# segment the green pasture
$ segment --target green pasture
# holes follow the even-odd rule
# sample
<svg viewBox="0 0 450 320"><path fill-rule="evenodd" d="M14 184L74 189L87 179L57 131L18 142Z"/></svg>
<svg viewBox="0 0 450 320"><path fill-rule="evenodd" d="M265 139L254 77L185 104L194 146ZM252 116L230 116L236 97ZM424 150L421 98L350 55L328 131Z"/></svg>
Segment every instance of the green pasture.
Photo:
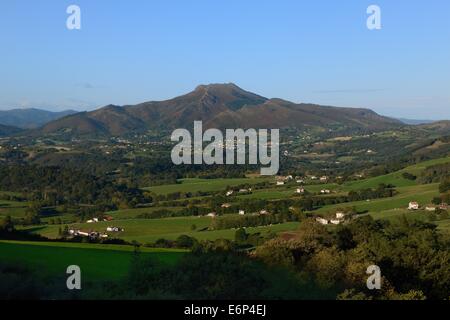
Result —
<svg viewBox="0 0 450 320"><path fill-rule="evenodd" d="M398 193L395 197L378 199L367 201L360 201L345 203L334 205L325 206L315 211L319 213L332 212L332 211L342 207L354 207L359 211L379 212L381 211L399 208L407 208L410 201L417 201L421 205L429 204L433 198L439 196L438 184L429 184L427 185L419 185L397 188Z"/></svg>
<svg viewBox="0 0 450 320"><path fill-rule="evenodd" d="M165 185L143 188L146 190L148 190L157 194L168 194L178 192L197 192L199 191L208 192L225 190L229 186L235 186L243 184L255 184L267 181L271 181L275 179L272 177L262 177L260 178L248 178L218 179L204 179L194 178L184 179L180 179L178 184Z"/></svg>
<svg viewBox="0 0 450 320"><path fill-rule="evenodd" d="M88 281L103 280L112 280L119 279L125 276L128 272L133 255L133 246L106 245L71 243L31 242L9 241L0 241L0 258L2 262L20 263L37 270L44 275L67 277L66 270L69 265L76 265L80 267L83 279ZM154 258L161 266L175 264L183 254L183 250L140 248L141 255Z"/></svg>

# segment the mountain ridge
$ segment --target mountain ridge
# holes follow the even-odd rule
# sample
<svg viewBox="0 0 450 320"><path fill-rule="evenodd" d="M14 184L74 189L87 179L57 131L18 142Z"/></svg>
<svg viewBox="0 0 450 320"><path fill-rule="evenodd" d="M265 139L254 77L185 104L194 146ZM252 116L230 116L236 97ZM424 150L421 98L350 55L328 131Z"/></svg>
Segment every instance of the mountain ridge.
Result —
<svg viewBox="0 0 450 320"><path fill-rule="evenodd" d="M62 117L73 114L78 112L74 110L66 110L57 112L36 108L30 108L22 109L14 108L16 109L4 110L0 110L0 124L8 126L12 126L24 129L30 129L37 128L51 121L56 120Z"/></svg>
<svg viewBox="0 0 450 320"><path fill-rule="evenodd" d="M194 120L202 120L205 128L277 128L315 126L327 128L334 127L348 128L354 130L380 130L387 129L402 125L400 121L380 115L370 109L358 108L344 108L292 102L278 98L267 98L245 90L232 83L220 84L199 85L191 92L168 100L160 101L149 101L134 105L119 106L109 105L93 111L69 115L46 124L39 130L43 133L69 132L77 134L121 135L131 132L137 132L152 129L162 129L191 128Z"/></svg>
<svg viewBox="0 0 450 320"><path fill-rule="evenodd" d="M13 126L9 126L0 124L0 137L13 135L22 131L24 131L21 129Z"/></svg>

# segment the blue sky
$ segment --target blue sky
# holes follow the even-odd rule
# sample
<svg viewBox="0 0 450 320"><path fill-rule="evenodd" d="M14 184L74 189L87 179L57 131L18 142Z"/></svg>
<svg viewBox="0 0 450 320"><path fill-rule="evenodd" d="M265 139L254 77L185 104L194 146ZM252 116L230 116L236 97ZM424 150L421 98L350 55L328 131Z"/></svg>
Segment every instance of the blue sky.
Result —
<svg viewBox="0 0 450 320"><path fill-rule="evenodd" d="M93 109L110 103L120 105L166 99L191 91L199 84L233 82L245 89L269 97L278 97L297 102L306 102L347 107L366 107L389 116L428 119L450 119L450 2L446 0L371 0L319 0L309 1L291 0L145 0L139 1L105 0L39 1L3 0L0 15L0 89L0 110L21 107L38 107L54 110L73 108L78 110ZM381 7L382 30L371 31L366 28L366 8L373 3ZM81 30L67 30L66 25L66 9L71 3L81 7Z"/></svg>

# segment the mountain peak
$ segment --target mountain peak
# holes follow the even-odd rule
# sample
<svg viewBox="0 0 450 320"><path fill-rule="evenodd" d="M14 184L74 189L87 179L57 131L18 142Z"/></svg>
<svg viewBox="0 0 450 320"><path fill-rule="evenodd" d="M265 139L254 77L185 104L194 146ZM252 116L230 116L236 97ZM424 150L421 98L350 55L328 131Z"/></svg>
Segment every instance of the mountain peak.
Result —
<svg viewBox="0 0 450 320"><path fill-rule="evenodd" d="M202 84L197 86L195 90L196 91L200 91L213 89L220 90L228 90L232 89L236 90L240 90L245 91L236 85L237 84L231 83L212 83L210 84Z"/></svg>
<svg viewBox="0 0 450 320"><path fill-rule="evenodd" d="M207 101L215 103L219 102L231 110L235 111L245 106L252 106L261 104L268 100L267 98L261 96L245 90L233 83L213 83L215 84L201 85L197 86L193 94L197 96L200 96L202 101Z"/></svg>

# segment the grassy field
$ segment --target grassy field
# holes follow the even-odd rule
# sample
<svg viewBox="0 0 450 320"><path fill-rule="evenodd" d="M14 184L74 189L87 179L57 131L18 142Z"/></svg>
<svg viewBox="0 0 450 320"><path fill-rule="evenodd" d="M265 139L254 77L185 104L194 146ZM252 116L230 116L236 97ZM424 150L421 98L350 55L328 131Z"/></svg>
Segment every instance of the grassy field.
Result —
<svg viewBox="0 0 450 320"><path fill-rule="evenodd" d="M142 214L149 213L159 210L167 210L175 212L180 211L184 208L180 207L149 207L147 208L142 208L126 209L114 211L107 212L106 214L110 215L115 219L134 219L138 218L138 216Z"/></svg>
<svg viewBox="0 0 450 320"><path fill-rule="evenodd" d="M346 203L335 205L325 206L317 210L318 213L332 212L341 207L354 207L359 211L377 212L399 208L407 208L410 201L416 201L423 205L429 204L433 198L439 195L438 188L438 184L430 184L426 185L417 185L397 188L398 193L395 197L378 199L367 201L359 201Z"/></svg>
<svg viewBox="0 0 450 320"><path fill-rule="evenodd" d="M306 185L305 189L312 193L318 193L322 189L329 189L336 193L375 187L382 183L395 185L398 193L395 197L325 206L313 212L321 214L333 213L340 207L355 207L357 211L367 213L378 219L384 218L389 219L407 214L420 220L428 219L426 215L406 210L409 202L416 201L423 206L429 204L433 198L439 195L438 184L419 185L416 181L407 180L402 177L402 173L407 172L419 175L426 167L437 164L450 162L450 158L442 158L421 163L390 174L368 179L347 183L343 185L333 184ZM91 224L81 223L69 225L78 229L101 231L105 232L107 226L111 225L124 228L124 232L110 234L110 237L119 238L129 241L135 240L144 243L152 243L161 238L174 240L181 235L189 235L200 240L233 239L235 234L235 229L213 231L207 230L211 223L211 217L182 217L158 219L136 219L141 214L161 209L176 211L183 210L183 207L150 207L107 212L114 217L114 221ZM186 179L180 180L180 184L159 186L147 188L155 193L166 194L177 191L181 192L210 191L224 190L229 186L244 184L254 184L265 181L275 181L273 177L266 178L252 177L238 179ZM250 198L271 200L295 197L296 183L283 186L272 186L266 189L254 190L252 194L246 195L238 195L238 199ZM248 228L247 232L251 233L260 232L264 234L295 230L299 223L285 223L278 225L255 228ZM43 225L25 228L31 232L38 233L49 238L57 238L59 229L64 227L59 225ZM4 202L3 209L0 205L0 215L5 212L11 213L11 205L18 205L18 203L8 203ZM444 221L439 223L439 228L445 230L449 226Z"/></svg>
<svg viewBox="0 0 450 320"><path fill-rule="evenodd" d="M188 179L181 179L178 184L156 186L152 187L144 188L157 194L167 194L177 192L196 192L201 191L205 192L226 190L227 186L235 186L243 184L255 184L267 181L272 181L274 177L268 178L265 177L261 178L247 178L225 179L200 179L196 178Z"/></svg>
<svg viewBox="0 0 450 320"><path fill-rule="evenodd" d="M446 157L423 162L415 165L409 166L399 171L385 175L380 176L359 181L351 182L344 184L343 189L347 191L354 190L373 188L377 187L381 183L394 185L397 187L405 187L417 185L417 181L410 180L403 178L402 174L406 172L410 173L417 176L425 169L430 166L439 164L450 163L450 158Z"/></svg>
<svg viewBox="0 0 450 320"><path fill-rule="evenodd" d="M76 243L29 242L11 241L0 241L0 258L2 262L19 263L37 269L46 275L66 277L66 268L70 265L76 265L80 266L83 278L87 281L120 279L127 274L133 255L134 248L130 246L86 244ZM174 264L179 260L185 251L181 250L167 249L140 248L142 256L153 257L161 266Z"/></svg>
<svg viewBox="0 0 450 320"><path fill-rule="evenodd" d="M118 220L113 223L109 222L101 222L93 224L77 224L71 225L71 227L88 230L105 231L108 225L112 225L124 228L126 231L113 234L110 233L111 237L120 238L129 241L135 240L141 243L151 243L162 238L170 240L174 240L181 235L186 235L194 237L199 240L234 239L235 229L221 230L205 230L210 226L212 217L178 217L176 218L152 219L138 219ZM282 223L284 224L251 228L247 228L247 233L256 233L258 232L266 234L272 232L290 231L296 229L299 224L295 222ZM24 229L34 233L37 233L52 239L57 238L60 226L50 225L35 227L28 227ZM196 225L196 230L192 230L191 225Z"/></svg>
<svg viewBox="0 0 450 320"><path fill-rule="evenodd" d="M4 217L5 216L10 215L11 217L20 218L25 216L25 211L28 206L28 202L11 201L7 200L1 200L0 198L0 217ZM12 194L14 193L4 192L0 192L0 196L2 194Z"/></svg>
<svg viewBox="0 0 450 320"><path fill-rule="evenodd" d="M404 215L412 219L427 222L425 221L429 221L428 217L429 215L430 214L424 211L412 211L405 209L391 209L393 210L388 210L377 212L370 213L371 216L375 219L381 219L390 220L392 221L397 219Z"/></svg>

